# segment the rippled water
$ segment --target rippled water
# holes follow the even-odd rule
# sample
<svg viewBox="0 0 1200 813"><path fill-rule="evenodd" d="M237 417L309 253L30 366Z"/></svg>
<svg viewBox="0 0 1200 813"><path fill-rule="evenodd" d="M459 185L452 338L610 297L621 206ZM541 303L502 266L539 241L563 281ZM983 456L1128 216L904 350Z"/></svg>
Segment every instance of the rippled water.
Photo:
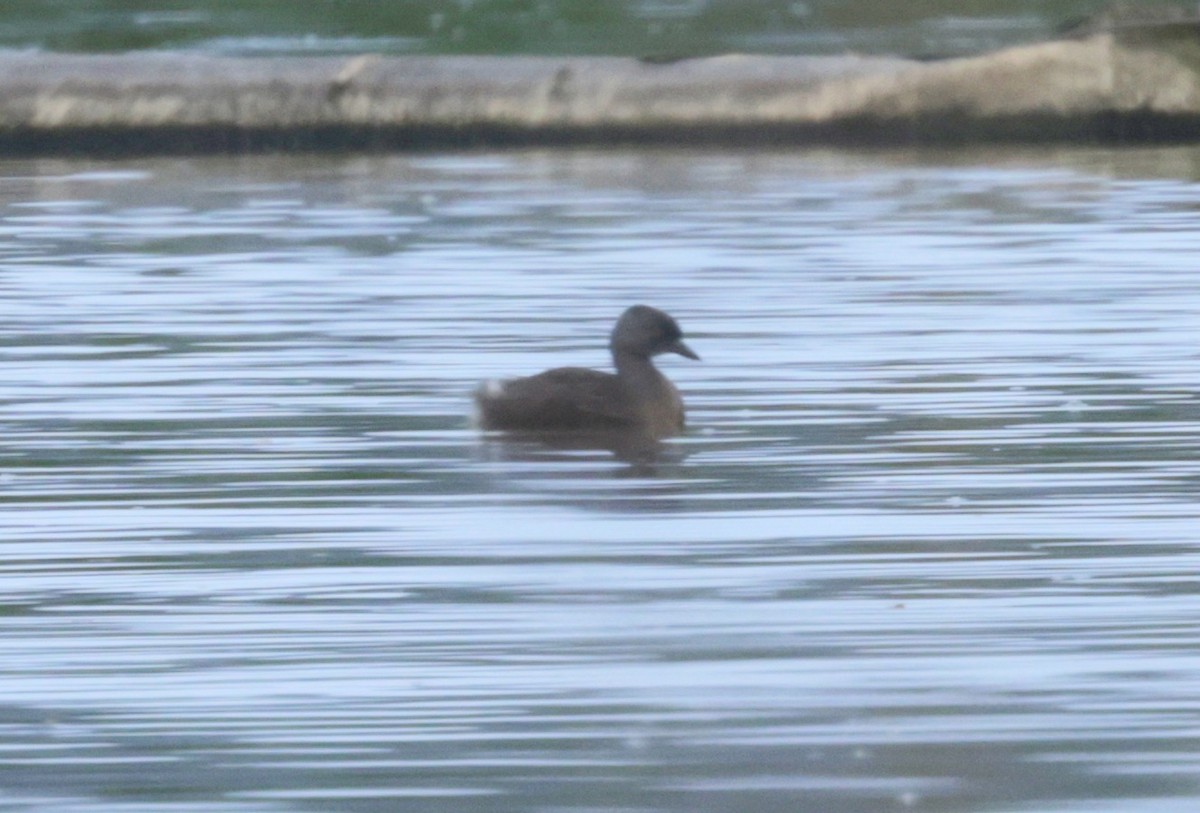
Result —
<svg viewBox="0 0 1200 813"><path fill-rule="evenodd" d="M1199 151L1159 150L923 154L598 152L0 164L0 810L75 811L865 811L894 810L1192 811L1198 801L1200 437ZM691 430L653 464L481 437L468 426L468 392L480 378L566 365L605 366L605 336L619 310L639 301L673 312L704 361L663 360L689 403Z"/></svg>

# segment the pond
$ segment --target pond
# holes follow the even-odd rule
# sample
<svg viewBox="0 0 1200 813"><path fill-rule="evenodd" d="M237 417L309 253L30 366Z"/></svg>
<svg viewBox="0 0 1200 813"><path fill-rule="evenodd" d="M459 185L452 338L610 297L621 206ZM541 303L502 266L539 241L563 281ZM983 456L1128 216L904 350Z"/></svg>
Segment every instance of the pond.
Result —
<svg viewBox="0 0 1200 813"><path fill-rule="evenodd" d="M0 808L17 811L880 811L1193 811L1200 798L1195 768L1200 594L1200 305L1198 149L1041 149L944 152L585 151L0 162L0 563ZM651 461L483 435L470 426L470 393L479 380L567 365L608 368L607 334L620 311L641 302L674 314L702 361L659 359L686 399L690 429Z"/></svg>

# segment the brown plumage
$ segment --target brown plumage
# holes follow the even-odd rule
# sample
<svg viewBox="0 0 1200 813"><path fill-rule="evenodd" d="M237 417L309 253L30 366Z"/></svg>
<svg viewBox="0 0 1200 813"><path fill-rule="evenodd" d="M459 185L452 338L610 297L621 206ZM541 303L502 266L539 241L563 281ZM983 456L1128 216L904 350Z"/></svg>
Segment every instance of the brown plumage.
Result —
<svg viewBox="0 0 1200 813"><path fill-rule="evenodd" d="M483 429L531 432L631 430L657 438L677 434L684 428L683 401L673 384L655 368L650 358L661 353L675 353L698 361L698 356L683 342L680 327L668 314L642 304L625 310L613 329L609 344L617 374L581 368L558 368L525 378L486 381L475 393L479 422Z"/></svg>

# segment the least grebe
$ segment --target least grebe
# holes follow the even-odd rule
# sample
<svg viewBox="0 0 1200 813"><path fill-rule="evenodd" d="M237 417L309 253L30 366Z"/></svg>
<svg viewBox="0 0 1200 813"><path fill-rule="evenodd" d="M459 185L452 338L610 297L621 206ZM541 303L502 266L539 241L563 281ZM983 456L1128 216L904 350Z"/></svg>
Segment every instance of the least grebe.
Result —
<svg viewBox="0 0 1200 813"><path fill-rule="evenodd" d="M581 368L557 368L529 377L485 382L475 393L479 422L483 429L530 432L632 430L657 438L678 434L684 427L684 406L676 387L652 364L651 357L664 353L675 353L694 360L700 359L682 340L682 332L675 320L664 312L643 304L628 308L618 320L611 333L610 346L616 374Z"/></svg>

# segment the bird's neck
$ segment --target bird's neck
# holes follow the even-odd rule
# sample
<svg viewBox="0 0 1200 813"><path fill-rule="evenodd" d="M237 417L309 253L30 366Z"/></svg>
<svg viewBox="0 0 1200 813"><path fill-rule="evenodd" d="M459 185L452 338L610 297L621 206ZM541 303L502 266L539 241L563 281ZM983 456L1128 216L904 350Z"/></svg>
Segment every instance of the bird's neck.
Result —
<svg viewBox="0 0 1200 813"><path fill-rule="evenodd" d="M684 422L683 405L677 390L646 356L620 352L614 349L613 355L618 377L622 387L635 404L644 428L656 437L663 437L677 433L682 430Z"/></svg>
<svg viewBox="0 0 1200 813"><path fill-rule="evenodd" d="M614 364L619 378L627 384L635 394L644 395L652 397L661 387L664 378L648 357L620 350L614 348L612 352Z"/></svg>

